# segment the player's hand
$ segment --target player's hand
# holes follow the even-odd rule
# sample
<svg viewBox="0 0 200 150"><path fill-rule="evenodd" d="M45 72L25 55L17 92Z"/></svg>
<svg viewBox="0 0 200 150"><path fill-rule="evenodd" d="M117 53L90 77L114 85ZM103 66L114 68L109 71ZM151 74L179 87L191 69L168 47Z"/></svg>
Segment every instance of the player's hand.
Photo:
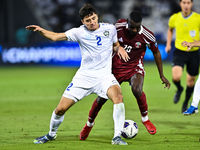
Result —
<svg viewBox="0 0 200 150"><path fill-rule="evenodd" d="M188 51L192 48L191 43L187 42L188 41L184 41L180 44L184 47L187 47L187 50L185 51Z"/></svg>
<svg viewBox="0 0 200 150"><path fill-rule="evenodd" d="M31 30L35 32L37 31L40 32L44 29L39 26L35 25L30 25L25 27L26 29L27 30Z"/></svg>
<svg viewBox="0 0 200 150"><path fill-rule="evenodd" d="M130 58L128 55L128 54L124 48L120 46L117 53L118 53L119 58L125 60L123 61L128 62Z"/></svg>
<svg viewBox="0 0 200 150"><path fill-rule="evenodd" d="M166 53L170 53L171 51L171 45L166 45L165 49Z"/></svg>
<svg viewBox="0 0 200 150"><path fill-rule="evenodd" d="M162 78L161 76L161 79L163 83L161 84L165 84L165 87L163 88L168 88L169 89L171 85L169 81L163 76Z"/></svg>

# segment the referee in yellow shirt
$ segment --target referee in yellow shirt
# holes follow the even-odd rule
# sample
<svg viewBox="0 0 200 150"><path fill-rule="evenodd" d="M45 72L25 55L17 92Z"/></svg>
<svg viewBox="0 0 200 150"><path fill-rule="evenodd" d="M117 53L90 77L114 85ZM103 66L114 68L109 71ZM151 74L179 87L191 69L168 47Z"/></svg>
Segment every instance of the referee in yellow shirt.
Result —
<svg viewBox="0 0 200 150"><path fill-rule="evenodd" d="M171 16L168 23L169 27L167 34L166 52L169 53L171 49L171 44L174 28L176 33L175 32L176 37L175 42L175 49L173 54L172 73L172 78L173 82L177 88L177 91L174 97L174 103L177 103L180 99L181 93L182 93L184 89L182 85L181 84L181 79L184 67L186 64L187 76L186 83L187 83L185 100L184 101L182 107L182 112L186 111L188 106L188 102L194 90L195 78L198 74L199 70L199 49L198 47L194 47L188 52L186 51L188 47L184 47L180 44L184 41L193 42L196 40L199 40L200 22L200 14L196 13L191 10L193 5L193 0L180 0L179 4L181 8L181 12L176 13Z"/></svg>

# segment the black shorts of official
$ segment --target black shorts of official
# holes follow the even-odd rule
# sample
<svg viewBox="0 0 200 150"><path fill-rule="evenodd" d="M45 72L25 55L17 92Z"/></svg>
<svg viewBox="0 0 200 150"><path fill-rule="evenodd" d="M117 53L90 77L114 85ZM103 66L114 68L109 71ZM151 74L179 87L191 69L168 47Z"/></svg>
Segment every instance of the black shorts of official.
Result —
<svg viewBox="0 0 200 150"><path fill-rule="evenodd" d="M177 49L175 49L173 53L173 60L172 67L175 66L181 66L184 70L184 66L186 65L186 69L188 74L192 76L194 76L198 75L199 69L199 50L191 52L184 51Z"/></svg>

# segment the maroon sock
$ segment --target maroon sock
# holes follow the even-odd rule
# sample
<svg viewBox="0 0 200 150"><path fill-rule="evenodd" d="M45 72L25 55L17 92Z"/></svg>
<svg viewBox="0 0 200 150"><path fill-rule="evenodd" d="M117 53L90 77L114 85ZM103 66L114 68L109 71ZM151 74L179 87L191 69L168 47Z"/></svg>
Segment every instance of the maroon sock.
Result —
<svg viewBox="0 0 200 150"><path fill-rule="evenodd" d="M138 105L140 110L140 112L143 118L144 117L148 114L148 106L146 100L146 96L144 92L142 92L142 95L138 98L136 98L137 100Z"/></svg>
<svg viewBox="0 0 200 150"><path fill-rule="evenodd" d="M92 107L89 112L88 122L89 121L91 123L94 121L98 113L102 107L102 105L97 103L97 99L93 102Z"/></svg>

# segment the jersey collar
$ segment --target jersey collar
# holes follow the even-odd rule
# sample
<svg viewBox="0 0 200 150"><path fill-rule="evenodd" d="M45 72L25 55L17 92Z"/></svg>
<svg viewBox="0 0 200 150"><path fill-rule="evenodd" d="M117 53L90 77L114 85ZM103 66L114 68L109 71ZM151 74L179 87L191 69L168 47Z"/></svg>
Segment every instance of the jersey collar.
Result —
<svg viewBox="0 0 200 150"><path fill-rule="evenodd" d="M191 14L186 17L184 17L182 11L181 13L183 18L186 19L190 17L193 13L194 12L189 13Z"/></svg>

